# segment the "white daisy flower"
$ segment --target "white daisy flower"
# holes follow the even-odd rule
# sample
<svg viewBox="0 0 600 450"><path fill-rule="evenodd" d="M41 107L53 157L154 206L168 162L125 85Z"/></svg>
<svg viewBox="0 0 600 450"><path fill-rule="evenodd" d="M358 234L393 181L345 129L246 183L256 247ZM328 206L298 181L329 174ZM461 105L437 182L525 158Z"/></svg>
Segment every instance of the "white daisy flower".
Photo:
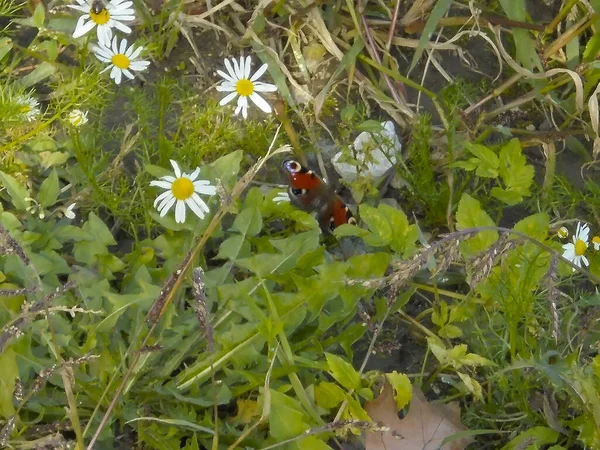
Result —
<svg viewBox="0 0 600 450"><path fill-rule="evenodd" d="M73 219L75 218L75 214L73 211L76 205L76 203L71 203L64 211L64 216L69 219Z"/></svg>
<svg viewBox="0 0 600 450"><path fill-rule="evenodd" d="M135 49L133 44L127 49L127 40L123 39L119 46L116 35L112 41L112 46L106 46L102 45L93 47L93 51L95 55L99 60L110 64L108 67L101 71L101 73L111 69L110 78L114 80L116 84L120 84L123 73L129 80L134 78L132 71L142 71L146 70L150 63L149 61L135 60L144 48L140 46Z"/></svg>
<svg viewBox="0 0 600 450"><path fill-rule="evenodd" d="M109 46L113 35L112 28L115 28L125 33L131 33L132 29L122 23L131 21L135 19L134 10L130 7L133 5L133 1L117 0L112 0L107 3L103 0L75 0L79 5L67 5L70 7L84 13L78 20L73 36L75 38L81 37L97 26L97 32L98 42L102 45Z"/></svg>
<svg viewBox="0 0 600 450"><path fill-rule="evenodd" d="M573 235L573 241L574 242L562 245L564 251L562 256L570 261L578 267L582 267L582 265L589 266L588 259L584 256L588 246L589 232L589 225L578 223L575 235ZM575 271L574 267L572 271Z"/></svg>
<svg viewBox="0 0 600 450"><path fill-rule="evenodd" d="M600 237L598 236L594 236L592 239L592 243L596 251L600 250Z"/></svg>
<svg viewBox="0 0 600 450"><path fill-rule="evenodd" d="M86 110L85 112L78 109L73 109L68 115L68 120L74 127L78 127L83 125L87 123L88 121L87 115L88 113Z"/></svg>
<svg viewBox="0 0 600 450"><path fill-rule="evenodd" d="M278 192L276 196L273 198L273 202L278 203L290 202L290 197L288 192L286 191L280 191L282 192Z"/></svg>
<svg viewBox="0 0 600 450"><path fill-rule="evenodd" d="M224 60L227 73L220 70L216 72L225 80L216 89L220 92L230 92L218 103L222 106L230 102L239 96L235 112L236 116L240 111L246 120L249 105L248 98L259 108L266 113L273 111L271 107L257 92L273 92L277 90L276 86L272 84L256 81L266 72L268 65L264 64L250 77L251 57L247 56L246 58L240 57L239 61L234 58Z"/></svg>
<svg viewBox="0 0 600 450"><path fill-rule="evenodd" d="M16 98L16 102L19 107L19 112L26 120L30 122L36 120L41 113L38 100L29 95L21 95Z"/></svg>
<svg viewBox="0 0 600 450"><path fill-rule="evenodd" d="M216 187L211 185L208 180L196 180L200 172L200 168L196 168L192 174L182 173L178 165L175 161L171 160L175 176L164 176L157 180L151 182L149 186L156 186L167 190L156 198L154 206L159 212L161 217L164 217L171 207L175 204L175 222L184 224L186 216L186 204L201 220L209 210L207 204L202 200L198 194L209 195L214 195L216 192Z"/></svg>

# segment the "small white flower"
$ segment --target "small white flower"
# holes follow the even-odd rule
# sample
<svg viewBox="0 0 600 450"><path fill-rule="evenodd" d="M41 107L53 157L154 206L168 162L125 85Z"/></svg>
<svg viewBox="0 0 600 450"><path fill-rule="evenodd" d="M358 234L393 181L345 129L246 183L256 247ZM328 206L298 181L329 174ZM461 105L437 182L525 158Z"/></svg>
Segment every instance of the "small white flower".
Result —
<svg viewBox="0 0 600 450"><path fill-rule="evenodd" d="M273 202L278 203L290 202L290 197L288 192L286 191L280 191L282 192L278 192L276 196L273 198Z"/></svg>
<svg viewBox="0 0 600 450"><path fill-rule="evenodd" d="M156 186L167 190L155 199L154 206L159 212L161 217L164 217L171 207L175 204L175 222L180 223L185 222L186 214L186 205L201 219L205 217L205 213L210 212L207 204L202 200L198 194L209 195L214 195L216 192L216 187L211 185L209 181L205 180L196 180L200 172L200 168L198 168L191 174L182 173L178 165L175 161L171 160L175 176L164 176L157 180L151 182L149 186Z"/></svg>
<svg viewBox="0 0 600 450"><path fill-rule="evenodd" d="M71 203L64 211L64 216L69 219L73 219L75 218L75 214L73 211L76 205L76 203Z"/></svg>
<svg viewBox="0 0 600 450"><path fill-rule="evenodd" d="M125 33L129 34L132 30L121 22L130 22L135 19L134 10L130 7L133 5L133 1L117 0L112 0L107 4L102 0L75 0L79 5L67 5L70 7L84 13L78 20L73 36L75 38L81 37L97 26L97 32L98 42L102 45L109 46L113 35L112 28L115 28Z"/></svg>
<svg viewBox="0 0 600 450"><path fill-rule="evenodd" d="M230 92L218 103L222 106L230 102L239 96L235 113L236 115L241 112L245 120L247 117L249 104L248 97L259 108L266 113L273 111L271 107L257 92L273 92L277 90L275 85L258 81L268 68L267 64L264 64L250 77L251 57L247 56L246 58L240 57L239 62L234 58L224 60L227 73L217 69L217 72L224 80L216 89L220 92Z"/></svg>
<svg viewBox="0 0 600 450"><path fill-rule="evenodd" d="M78 109L74 109L69 113L68 117L68 121L75 127L79 127L87 123L88 121L87 116L88 112L86 110L85 112Z"/></svg>
<svg viewBox="0 0 600 450"><path fill-rule="evenodd" d="M146 70L150 63L149 61L135 60L144 48L140 46L135 49L133 44L127 49L127 40L123 39L119 46L116 35L112 41L112 46L106 46L102 45L93 47L93 51L95 55L99 60L110 64L108 67L101 71L101 73L111 69L110 78L114 80L116 84L120 84L123 73L130 80L134 78L132 71L141 71Z"/></svg>
<svg viewBox="0 0 600 450"><path fill-rule="evenodd" d="M16 102L18 105L20 114L29 122L33 121L37 119L41 112L39 106L39 102L34 98L30 95L21 95L16 98Z"/></svg>
<svg viewBox="0 0 600 450"><path fill-rule="evenodd" d="M592 243L596 251L600 250L600 237L598 236L594 236L592 239Z"/></svg>
<svg viewBox="0 0 600 450"><path fill-rule="evenodd" d="M360 133L354 141L353 146L356 153L356 159L362 167L366 157L365 153L369 153L369 158L365 169L361 173L365 176L369 176L375 179L381 176L397 162L396 154L400 152L402 147L399 139L395 131L394 124L390 121L386 121L382 123L383 128L380 132L374 133L364 132ZM338 161L342 156L342 152L337 152L332 159L332 163L335 169L344 180L350 182L357 178L357 165Z"/></svg>
<svg viewBox="0 0 600 450"><path fill-rule="evenodd" d="M581 268L582 264L589 267L588 259L584 256L588 246L589 232L589 225L578 223L576 232L573 236L573 241L574 242L562 245L564 251L562 256L570 261L577 266ZM574 267L572 271L575 271Z"/></svg>

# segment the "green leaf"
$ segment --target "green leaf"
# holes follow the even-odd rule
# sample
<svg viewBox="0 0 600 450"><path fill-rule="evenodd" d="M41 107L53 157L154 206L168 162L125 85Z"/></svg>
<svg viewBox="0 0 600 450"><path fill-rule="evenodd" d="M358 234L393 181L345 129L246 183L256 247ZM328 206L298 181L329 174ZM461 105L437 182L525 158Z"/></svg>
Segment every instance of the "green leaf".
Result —
<svg viewBox="0 0 600 450"><path fill-rule="evenodd" d="M237 215L231 228L231 230L239 232L244 236L254 236L258 234L262 227L262 217L259 209L255 207L250 207L243 210Z"/></svg>
<svg viewBox="0 0 600 450"><path fill-rule="evenodd" d="M45 18L45 12L44 5L42 2L38 3L34 11L34 13L32 17L32 21L35 27L39 29L43 27Z"/></svg>
<svg viewBox="0 0 600 450"><path fill-rule="evenodd" d="M270 436L277 441L282 441L296 437L305 432L311 426L306 421L306 414L304 413L299 401L273 389L270 389L270 394L271 412L269 418L269 424ZM264 393L260 398L261 409L264 401Z"/></svg>
<svg viewBox="0 0 600 450"><path fill-rule="evenodd" d="M224 259L235 260L239 257L247 257L251 252L251 247L249 242L245 239L244 235L235 235L230 237L221 243L216 259Z"/></svg>
<svg viewBox="0 0 600 450"><path fill-rule="evenodd" d="M458 230L487 226L495 226L495 224L489 216L481 207L480 202L464 192L457 208L456 217L456 226ZM471 257L476 255L491 246L498 238L498 233L494 230L479 231L476 236L461 243L460 248L464 256Z"/></svg>
<svg viewBox="0 0 600 450"><path fill-rule="evenodd" d="M539 70L544 70L536 50L536 43L531 37L529 30L514 27L511 31L515 42L516 50L516 60L523 65L526 69L531 70L535 67ZM523 22L527 22L527 13L525 0L500 0L500 3L508 18L515 21Z"/></svg>
<svg viewBox="0 0 600 450"><path fill-rule="evenodd" d="M36 45L35 50L39 52L46 52L50 61L55 61L58 55L58 43L55 39L50 39L40 43Z"/></svg>
<svg viewBox="0 0 600 450"><path fill-rule="evenodd" d="M296 267L299 257L306 253L315 250L319 244L319 230L312 230L307 232L301 233L284 239L274 240L270 240L271 244L281 253L261 253L248 258L236 260L236 264L247 269L261 277L265 277L271 274L279 274L284 273Z"/></svg>
<svg viewBox="0 0 600 450"><path fill-rule="evenodd" d="M417 241L419 233L417 226L409 224L406 214L402 211L385 204L381 204L378 208L382 211L388 220L389 223L392 230L392 240L389 247L394 251L406 256L415 249L415 242Z"/></svg>
<svg viewBox="0 0 600 450"><path fill-rule="evenodd" d="M583 61L587 63L595 60L598 55L600 51L600 34L594 34L588 41L585 48L583 55Z"/></svg>
<svg viewBox="0 0 600 450"><path fill-rule="evenodd" d="M30 197L29 193L25 187L19 183L16 179L0 170L0 180L1 184L5 187L8 193L11 198L13 206L17 209L22 211L26 209L29 204L29 201L24 200L29 197Z"/></svg>
<svg viewBox="0 0 600 450"><path fill-rule="evenodd" d="M368 231L358 227L346 224L339 227L334 232L337 237L350 236L357 236L363 239L365 243L374 247L381 247L388 246L393 250L406 256L412 252L415 248L415 243L418 238L418 228L414 225L409 225L408 220L404 212L385 204L381 204L376 208L370 206L366 204L361 207L361 219L369 227Z"/></svg>
<svg viewBox="0 0 600 450"><path fill-rule="evenodd" d="M524 197L530 195L530 188L533 182L534 172L533 166L527 164L527 161L523 153L518 139L513 139L500 150L499 160L500 164L499 169L505 188L503 189L495 187L491 191L491 195L510 205L520 203Z"/></svg>
<svg viewBox="0 0 600 450"><path fill-rule="evenodd" d="M361 377L360 375L349 362L338 356L330 353L325 353L329 368L328 371L336 381L337 381L345 388L349 390L359 388L361 384Z"/></svg>
<svg viewBox="0 0 600 450"><path fill-rule="evenodd" d="M56 66L47 62L43 62L34 69L34 70L18 80L19 85L25 88L32 86L41 82L53 75L57 71Z"/></svg>
<svg viewBox="0 0 600 450"><path fill-rule="evenodd" d="M39 153L40 162L42 167L46 169L56 165L61 165L65 163L69 158L69 154L66 152L56 152L44 151Z"/></svg>
<svg viewBox="0 0 600 450"><path fill-rule="evenodd" d="M535 449L540 448L545 445L555 443L559 435L559 432L548 427L537 426L529 429L521 433L501 449L504 450L515 450L524 448L531 449Z"/></svg>
<svg viewBox="0 0 600 450"><path fill-rule="evenodd" d="M0 38L0 61L2 61L7 54L12 50L13 46L12 40L9 38Z"/></svg>
<svg viewBox="0 0 600 450"><path fill-rule="evenodd" d="M394 398L396 402L398 409L399 410L405 407L410 401L412 397L412 385L407 375L394 371L390 373L385 373L386 377L392 386L394 391Z"/></svg>
<svg viewBox="0 0 600 450"><path fill-rule="evenodd" d="M320 407L327 409L331 409L336 407L345 399L345 394L341 387L335 383L327 382L320 382L314 389L315 404Z"/></svg>
<svg viewBox="0 0 600 450"><path fill-rule="evenodd" d="M7 419L15 413L15 409L13 403L13 397L17 378L19 377L19 373L16 359L16 355L12 348L7 348L0 355L0 367L3 367L0 371L0 417Z"/></svg>
<svg viewBox="0 0 600 450"><path fill-rule="evenodd" d="M476 157L476 175L481 177L490 178L494 178L498 177L499 159L494 151L480 144L467 143L466 148Z"/></svg>
<svg viewBox="0 0 600 450"><path fill-rule="evenodd" d="M539 241L544 241L548 235L549 227L549 217L547 213L542 212L524 218L515 224L514 230L521 232Z"/></svg>
<svg viewBox="0 0 600 450"><path fill-rule="evenodd" d="M323 441L316 436L309 436L300 440L298 443L299 450L332 450L332 448Z"/></svg>
<svg viewBox="0 0 600 450"><path fill-rule="evenodd" d="M82 229L86 232L93 236L96 242L100 243L105 246L116 245L113 235L105 224L98 216L91 212L89 215L88 221L83 225Z"/></svg>
<svg viewBox="0 0 600 450"><path fill-rule="evenodd" d="M60 188L58 176L56 170L53 169L48 178L41 184L40 189L37 196L37 199L41 206L46 207L51 206L55 204L57 199L60 192Z"/></svg>
<svg viewBox="0 0 600 450"><path fill-rule="evenodd" d="M474 396L476 399L481 400L483 399L482 388L479 382L475 379L464 373L457 371L457 374L463 383L467 388Z"/></svg>
<svg viewBox="0 0 600 450"><path fill-rule="evenodd" d="M211 169L210 175L215 178L220 180L224 186L230 186L236 181L243 155L242 150L238 150L219 158L210 165Z"/></svg>
<svg viewBox="0 0 600 450"><path fill-rule="evenodd" d="M439 21L448 11L454 0L438 0L436 3L426 23L421 35L419 42L412 59L408 73L410 73L420 59L436 28Z"/></svg>

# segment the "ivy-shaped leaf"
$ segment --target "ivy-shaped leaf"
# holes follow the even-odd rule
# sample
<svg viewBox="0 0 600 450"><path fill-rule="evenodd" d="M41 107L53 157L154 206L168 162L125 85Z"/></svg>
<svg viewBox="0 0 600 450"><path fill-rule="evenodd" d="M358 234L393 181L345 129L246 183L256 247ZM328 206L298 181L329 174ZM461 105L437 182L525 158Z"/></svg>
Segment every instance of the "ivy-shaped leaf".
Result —
<svg viewBox="0 0 600 450"><path fill-rule="evenodd" d="M496 198L509 205L514 205L523 201L523 198L530 195L530 188L533 182L534 172L533 166L529 165L523 153L518 139L512 139L500 150L499 161L500 161L499 172L505 188L497 187L492 188L491 195Z"/></svg>
<svg viewBox="0 0 600 450"><path fill-rule="evenodd" d="M456 215L456 228L459 230L489 226L495 226L494 222L486 212L481 207L480 202L464 192L461 198ZM475 256L493 244L498 238L498 233L494 230L485 230L479 232L472 238L462 242L460 246L461 251L464 256L469 257Z"/></svg>

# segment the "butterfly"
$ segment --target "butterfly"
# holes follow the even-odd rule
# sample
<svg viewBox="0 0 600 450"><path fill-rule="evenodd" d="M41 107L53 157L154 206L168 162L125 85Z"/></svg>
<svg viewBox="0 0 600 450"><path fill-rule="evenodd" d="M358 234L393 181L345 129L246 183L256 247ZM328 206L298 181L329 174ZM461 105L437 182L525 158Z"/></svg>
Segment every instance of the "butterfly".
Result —
<svg viewBox="0 0 600 450"><path fill-rule="evenodd" d="M324 234L329 234L337 227L346 223L356 225L356 220L348 208L343 201L326 182L311 170L307 169L297 161L290 159L286 159L282 164L283 169L288 176L289 181L288 192L291 203L300 209L307 212L316 212L320 227Z"/></svg>

